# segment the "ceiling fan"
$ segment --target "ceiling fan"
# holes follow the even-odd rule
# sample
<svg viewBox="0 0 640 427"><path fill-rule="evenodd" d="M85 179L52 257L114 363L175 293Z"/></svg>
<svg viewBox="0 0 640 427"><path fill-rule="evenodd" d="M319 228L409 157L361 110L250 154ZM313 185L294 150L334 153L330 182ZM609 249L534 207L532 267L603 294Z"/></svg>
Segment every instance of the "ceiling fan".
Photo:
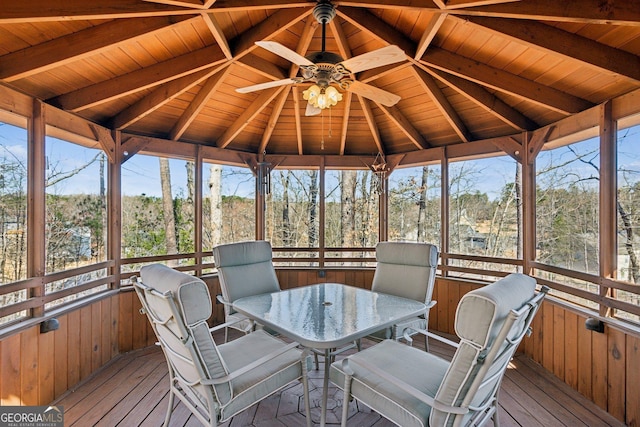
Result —
<svg viewBox="0 0 640 427"><path fill-rule="evenodd" d="M403 61L406 57L405 53L397 46L391 45L345 60L335 53L325 52L326 30L326 24L335 17L336 11L330 0L319 0L313 11L313 16L322 26L322 52L314 52L305 57L275 41L257 41L257 45L300 66L300 76L248 86L235 89L240 93L246 93L289 84L297 84L309 82L313 83L303 94L304 99L309 101L306 110L306 116L319 114L322 109L331 107L343 98L337 88L351 92L387 106L394 106L401 98L397 95L368 84L359 82L349 76L358 72Z"/></svg>

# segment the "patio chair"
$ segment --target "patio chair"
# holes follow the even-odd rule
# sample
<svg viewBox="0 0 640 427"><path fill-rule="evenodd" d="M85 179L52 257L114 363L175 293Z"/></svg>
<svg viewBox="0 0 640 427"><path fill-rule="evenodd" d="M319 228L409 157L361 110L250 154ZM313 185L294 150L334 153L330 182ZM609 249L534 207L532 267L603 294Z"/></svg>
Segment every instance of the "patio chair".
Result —
<svg viewBox="0 0 640 427"><path fill-rule="evenodd" d="M341 425L346 427L349 401L352 396L393 422L404 427L419 426L456 426L481 425L491 417L498 427L497 402L501 380L512 357L522 339L530 330L530 324L548 289L544 287L536 295L534 278L521 274L512 274L492 284L465 294L458 305L455 321L455 330L460 339L458 344L430 333L429 335L457 348L450 362L430 353L390 340L385 341L332 364L330 371L330 380L344 390L344 404Z"/></svg>
<svg viewBox="0 0 640 427"><path fill-rule="evenodd" d="M404 321L389 328L371 334L367 338L379 341L386 339L392 339L397 340L403 337L406 330L426 330L428 327L429 311L437 302L432 300L438 256L438 248L434 245L425 243L403 242L379 242L376 247L376 259L377 263L372 284L372 290L374 291L412 299L423 302L427 305L427 311L425 315ZM425 336L425 346L428 351L428 341ZM416 333L411 331L411 335Z"/></svg>
<svg viewBox="0 0 640 427"><path fill-rule="evenodd" d="M216 298L224 305L225 317L225 323L230 324L225 330L225 342L228 342L228 327L234 328L246 334L254 329L254 322L242 314L235 311L232 304L235 300L247 296L281 291L272 261L272 248L270 243L266 241L247 241L216 246L213 250L213 254L218 273L222 295Z"/></svg>
<svg viewBox="0 0 640 427"><path fill-rule="evenodd" d="M310 362L308 354L297 348L297 343L287 344L261 330L221 345L216 345L210 333L226 325L209 329L206 322L212 312L212 304L208 288L202 280L160 264L154 264L141 268L140 279L132 281L138 296L155 332L168 363L170 384L170 396L164 425L168 427L174 404L174 396L178 397L204 425L216 426L296 380L302 379L307 420L307 425L311 426L308 392L307 369Z"/></svg>

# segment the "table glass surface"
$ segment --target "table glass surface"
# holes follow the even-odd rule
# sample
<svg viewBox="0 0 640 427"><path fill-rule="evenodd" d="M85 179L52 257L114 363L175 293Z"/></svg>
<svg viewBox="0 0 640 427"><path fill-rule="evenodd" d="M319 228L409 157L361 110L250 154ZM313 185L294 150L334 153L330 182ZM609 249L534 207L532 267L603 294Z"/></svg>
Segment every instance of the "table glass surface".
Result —
<svg viewBox="0 0 640 427"><path fill-rule="evenodd" d="M233 303L235 309L262 324L297 341L304 346L315 348L334 348L394 324L402 320L423 314L426 310L425 304L417 301L336 283L324 283L294 288L272 293L240 298Z"/></svg>

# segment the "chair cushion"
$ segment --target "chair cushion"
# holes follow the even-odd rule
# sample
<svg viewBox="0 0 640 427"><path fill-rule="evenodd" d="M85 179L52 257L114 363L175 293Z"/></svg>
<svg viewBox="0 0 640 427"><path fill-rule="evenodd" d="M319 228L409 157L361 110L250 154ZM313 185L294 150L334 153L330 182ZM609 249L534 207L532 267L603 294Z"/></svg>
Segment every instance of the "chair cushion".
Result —
<svg viewBox="0 0 640 427"><path fill-rule="evenodd" d="M423 403L398 387L388 382L369 370L358 365L357 360L363 360L392 375L430 396L434 396L449 364L444 360L430 353L390 340L386 340L381 343L350 356L352 363L348 364L354 372L351 388L355 396L365 404L392 421L399 425L408 427L415 426L427 426L431 407ZM342 369L341 360L332 364L330 370L330 380L340 388L344 387L345 373Z"/></svg>
<svg viewBox="0 0 640 427"><path fill-rule="evenodd" d="M482 347L488 347L496 336L505 318L510 311L519 309L534 295L536 282L532 277L518 273L514 273L494 283L472 291L463 296L456 310L455 323L455 331L460 338L471 342Z"/></svg>
<svg viewBox="0 0 640 427"><path fill-rule="evenodd" d="M276 292L280 290L279 284L272 261L272 251L270 243L265 241L250 241L221 245L214 248L213 253L216 265L219 270L219 278L221 282L223 295L227 301L231 302L243 297L258 294Z"/></svg>
<svg viewBox="0 0 640 427"><path fill-rule="evenodd" d="M159 264L153 264L142 267L140 271L140 276L143 283L153 287L162 293L169 291L173 293L184 317L184 320L187 325L194 325L199 322L208 320L212 313L212 305L209 291L205 283L200 279L196 277L173 269L165 265Z"/></svg>
<svg viewBox="0 0 640 427"><path fill-rule="evenodd" d="M432 285L435 278L435 270L437 266L438 251L436 246L424 243L400 242L380 242L376 247L376 256L377 264L372 285L374 291L395 295L423 302L431 301Z"/></svg>
<svg viewBox="0 0 640 427"><path fill-rule="evenodd" d="M226 406L222 408L221 422L246 408L296 379L301 377L302 373L301 357L302 351L294 348L232 381L233 400ZM221 356L225 361L230 373L251 363L267 354L280 348L286 344L282 341L261 330L254 332L227 343L218 346ZM309 359L304 363L309 363Z"/></svg>

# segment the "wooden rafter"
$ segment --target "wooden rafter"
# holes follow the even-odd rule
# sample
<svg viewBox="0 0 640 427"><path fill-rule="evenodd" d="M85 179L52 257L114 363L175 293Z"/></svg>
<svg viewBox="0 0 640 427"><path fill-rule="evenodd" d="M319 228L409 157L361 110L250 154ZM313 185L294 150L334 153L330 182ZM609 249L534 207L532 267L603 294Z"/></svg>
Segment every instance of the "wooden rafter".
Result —
<svg viewBox="0 0 640 427"><path fill-rule="evenodd" d="M512 127L517 130L532 130L536 128L537 124L516 110L506 104L494 95L481 86L475 83L447 73L442 71L430 68L420 63L419 66L431 75L481 107Z"/></svg>
<svg viewBox="0 0 640 427"><path fill-rule="evenodd" d="M344 103L344 110L342 118L342 124L341 129L340 136L339 155L345 155L346 141L347 136L349 121L350 113L352 98L353 94L350 92L345 93L342 101L340 101Z"/></svg>
<svg viewBox="0 0 640 427"><path fill-rule="evenodd" d="M177 23L165 17L151 17L136 20L136 25L132 25L129 20L115 20L61 37L24 49L0 57L0 79L10 82L65 65L84 57L94 54L119 43L126 41L164 29ZM183 21L184 17L177 20Z"/></svg>
<svg viewBox="0 0 640 427"><path fill-rule="evenodd" d="M425 149L430 147L430 145L420 133L409 121L396 106L391 107L387 107L381 104L376 103L381 110L388 116L409 139L418 149Z"/></svg>
<svg viewBox="0 0 640 427"><path fill-rule="evenodd" d="M611 47L590 39L539 22L510 19L503 19L479 17L465 17L467 21L492 31L502 37L507 37L518 42L522 42L530 46L578 60L606 71L628 77L640 82L640 58L630 53Z"/></svg>
<svg viewBox="0 0 640 427"><path fill-rule="evenodd" d="M449 14L443 14L434 14L428 23L426 28L416 48L416 51L414 55L414 60L419 60L424 54L431 43L433 39Z"/></svg>
<svg viewBox="0 0 640 427"><path fill-rule="evenodd" d="M238 65L261 75L272 80L277 80L286 78L286 72L271 62L264 60L264 59L253 54L247 54L234 62Z"/></svg>
<svg viewBox="0 0 640 427"><path fill-rule="evenodd" d="M257 115L283 90L283 86L275 88L264 90L255 100L250 107L245 110L236 120L233 124L229 126L222 136L218 139L216 145L220 148L224 148L232 142L233 140L251 121Z"/></svg>
<svg viewBox="0 0 640 427"><path fill-rule="evenodd" d="M578 112L594 106L589 102L580 98L519 76L472 60L453 53L441 48L432 47L422 58L421 62L435 68L472 81L485 86L525 99L566 115Z"/></svg>
<svg viewBox="0 0 640 427"><path fill-rule="evenodd" d="M217 43L220 48L227 59L232 59L233 55L231 49L227 40L217 19L214 14L206 13L202 12L201 15L203 20L211 32Z"/></svg>
<svg viewBox="0 0 640 427"><path fill-rule="evenodd" d="M260 144L258 148L258 155L260 155L266 151L266 149L281 113L285 103L291 91L291 86L285 86L282 92L279 96L274 106L270 116L266 127L263 133Z"/></svg>
<svg viewBox="0 0 640 427"><path fill-rule="evenodd" d="M463 142L468 142L472 140L472 136L463 121L451 105L434 80L430 75L420 68L414 67L412 71L421 87L429 94L447 121L458 135Z"/></svg>
<svg viewBox="0 0 640 427"><path fill-rule="evenodd" d="M90 123L89 126L103 150L106 154L110 163L113 164L116 162L116 150L115 141L110 131L104 127L100 126Z"/></svg>
<svg viewBox="0 0 640 427"><path fill-rule="evenodd" d="M369 101L361 96L357 95L358 99L363 110L364 115L372 135L372 137L380 154L385 155L386 151L381 139L378 127L373 114Z"/></svg>
<svg viewBox="0 0 640 427"><path fill-rule="evenodd" d="M521 0L434 0L441 8L446 9L455 9L488 5L508 3Z"/></svg>
<svg viewBox="0 0 640 427"><path fill-rule="evenodd" d="M226 66L220 71L219 71L211 77L209 77L196 96L183 113L178 121L174 126L169 134L169 139L176 140L181 138L182 136L213 94L218 90L224 79L228 74L231 67Z"/></svg>
<svg viewBox="0 0 640 427"><path fill-rule="evenodd" d="M107 102L120 97L143 90L222 63L226 59L217 46L210 46L163 62L86 87L51 99L51 103L69 111L79 111L86 108Z"/></svg>

